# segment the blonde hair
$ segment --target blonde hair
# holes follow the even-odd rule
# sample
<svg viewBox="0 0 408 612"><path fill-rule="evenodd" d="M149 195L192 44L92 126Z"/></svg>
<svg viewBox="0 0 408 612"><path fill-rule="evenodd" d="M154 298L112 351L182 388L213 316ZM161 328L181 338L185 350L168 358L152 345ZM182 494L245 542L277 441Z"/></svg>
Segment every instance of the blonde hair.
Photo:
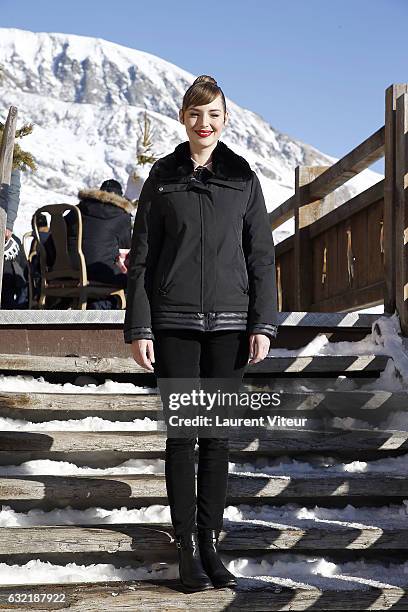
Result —
<svg viewBox="0 0 408 612"><path fill-rule="evenodd" d="M224 94L222 90L218 85L216 80L212 77L207 75L200 75L195 80L191 86L187 90L184 95L182 105L182 115L189 107L193 106L206 105L213 101L217 96L221 95L224 112L225 115L226 111L226 103Z"/></svg>

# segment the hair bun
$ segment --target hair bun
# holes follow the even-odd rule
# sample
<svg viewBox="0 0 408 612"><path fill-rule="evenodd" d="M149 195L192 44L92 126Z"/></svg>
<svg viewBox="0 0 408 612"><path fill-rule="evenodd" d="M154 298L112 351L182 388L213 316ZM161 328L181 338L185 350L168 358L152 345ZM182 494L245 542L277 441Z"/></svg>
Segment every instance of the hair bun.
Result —
<svg viewBox="0 0 408 612"><path fill-rule="evenodd" d="M201 75L197 77L194 82L193 85L200 82L208 82L216 86L218 86L217 81L212 77L208 75Z"/></svg>

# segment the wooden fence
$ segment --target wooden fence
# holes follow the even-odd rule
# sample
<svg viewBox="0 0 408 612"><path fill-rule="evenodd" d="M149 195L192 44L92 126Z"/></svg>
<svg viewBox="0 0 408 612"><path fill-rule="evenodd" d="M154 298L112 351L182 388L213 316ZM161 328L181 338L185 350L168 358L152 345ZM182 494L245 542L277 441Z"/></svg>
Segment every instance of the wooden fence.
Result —
<svg viewBox="0 0 408 612"><path fill-rule="evenodd" d="M384 312L391 314L397 309L404 335L408 335L408 280L406 244L408 238L407 221L407 200L405 175L408 167L407 134L408 130L408 84L393 84L385 90L385 125L331 166L298 166L295 172L295 194L269 214L272 230L294 216L296 233L275 246L279 311L347 312L384 303ZM385 178L356 196L336 206L337 189L383 156L385 160Z"/></svg>

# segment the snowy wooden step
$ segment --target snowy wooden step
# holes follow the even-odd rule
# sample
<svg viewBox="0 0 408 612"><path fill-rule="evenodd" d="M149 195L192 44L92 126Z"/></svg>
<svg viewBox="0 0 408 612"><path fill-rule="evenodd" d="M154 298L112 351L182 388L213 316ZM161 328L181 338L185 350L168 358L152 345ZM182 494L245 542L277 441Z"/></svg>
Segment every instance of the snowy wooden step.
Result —
<svg viewBox="0 0 408 612"><path fill-rule="evenodd" d="M54 372L119 373L141 373L148 374L149 372L137 364L133 358L77 356L65 357L38 355L14 354L4 354L0 355L0 370L12 371L16 370L21 371L44 372L49 371ZM346 373L383 371L388 361L392 357L385 355L372 354L362 355L353 355L296 357L284 357L271 355L257 364L248 365L247 373L280 374L286 373L337 372L342 372Z"/></svg>
<svg viewBox="0 0 408 612"><path fill-rule="evenodd" d="M121 553L153 553L176 552L172 527L167 524L118 524L96 524L56 526L39 526L10 528L0 527L0 556L17 555L42 555L42 561L45 554L104 553L114 554ZM377 527L371 524L344 525L323 521L311 527L302 527L289 524L259 524L248 522L228 523L227 531L221 531L219 547L220 551L266 551L332 549L371 550L408 549L408 527L398 524L391 527ZM304 521L309 524L313 521Z"/></svg>
<svg viewBox="0 0 408 612"><path fill-rule="evenodd" d="M131 420L137 416L155 419L162 410L161 398L157 388L154 393L127 394L113 393L40 393L30 392L24 393L0 392L0 417L28 420L34 422L40 422L48 420L62 420L83 418L87 416L97 416L109 420ZM258 393L280 393L281 405L273 407L272 412L294 410L304 412L321 409L334 416L352 416L357 419L374 418L379 415L388 416L392 411L405 410L407 398L406 392L392 392L380 390L371 391L355 390L301 390L304 382L300 379L298 390L289 389L285 390L285 385L275 384L271 391L262 387L258 390L243 384L242 391L249 394Z"/></svg>
<svg viewBox="0 0 408 612"><path fill-rule="evenodd" d="M187 610L194 612L227 610L240 611L313 610L325 611L334 610L407 610L408 598L407 593L408 585L399 586L361 579L357 576L349 576L331 577L327 579L327 586L322 589L308 584L303 580L300 586L289 587L283 586L281 578L255 576L238 579L238 585L233 589L211 589L200 593L184 593L179 580L125 581L116 581L92 583L39 584L0 586L0 609L17 609L7 603L9 597L17 592L30 601L37 597L54 594L52 601L52 609L68 609L72 612L99 612L103 610L115 612L147 610L154 612ZM30 604L33 609L49 609L50 604L44 608L37 604Z"/></svg>
<svg viewBox="0 0 408 612"><path fill-rule="evenodd" d="M0 503L8 504L16 509L39 508L43 509L60 508L71 505L75 508L82 509L98 505L109 509L124 505L131 509L154 503L167 503L164 474L140 474L135 475L60 476L36 476L32 475L14 476L1 476L0 481ZM373 473L353 474L349 473L298 476L231 473L229 478L227 503L233 504L255 502L270 503L277 500L318 499L320 504L327 498L355 499L370 497L377 494L383 498L408 496L408 478L404 475L377 474Z"/></svg>
<svg viewBox="0 0 408 612"><path fill-rule="evenodd" d="M308 374L313 372L322 373L339 372L350 374L354 372L362 372L383 371L391 357L386 355L370 354L365 355L342 355L287 357L276 356L270 355L259 363L251 365L248 369L248 373L268 373L279 374L287 373Z"/></svg>
<svg viewBox="0 0 408 612"><path fill-rule="evenodd" d="M164 453L166 436L164 431L52 431L0 431L0 464L5 465L8 457L10 464L17 465L19 454L32 454L31 459L50 458L55 453L100 453L104 452L137 453L139 458L146 453ZM277 428L270 431L264 427L242 427L235 431L231 431L229 437L230 451L242 451L259 454L301 452L307 451L324 452L356 451L363 450L388 451L393 450L408 451L408 432L404 431L343 430L331 431L308 430L297 426L285 430Z"/></svg>
<svg viewBox="0 0 408 612"><path fill-rule="evenodd" d="M68 309L64 310L50 309L28 310L0 310L0 326L5 329L9 326L17 327L22 326L34 326L38 328L44 327L48 329L49 325L74 327L79 324L83 330L85 326L89 326L88 330L97 330L99 326L115 325L123 327L125 316L125 310L88 310ZM383 314L350 312L322 312L285 311L276 313L279 326L290 327L321 327L325 329L370 329L378 318L390 316L387 312Z"/></svg>

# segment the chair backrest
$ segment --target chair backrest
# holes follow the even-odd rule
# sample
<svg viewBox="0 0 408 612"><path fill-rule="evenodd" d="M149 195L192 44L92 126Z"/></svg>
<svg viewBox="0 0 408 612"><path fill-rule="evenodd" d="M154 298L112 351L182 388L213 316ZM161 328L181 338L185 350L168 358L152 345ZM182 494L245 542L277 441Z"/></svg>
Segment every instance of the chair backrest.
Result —
<svg viewBox="0 0 408 612"><path fill-rule="evenodd" d="M37 248L34 248L36 244L36 240L35 240L33 231L32 230L24 233L22 239L22 243L25 254L28 261L30 260L32 256L36 249Z"/></svg>
<svg viewBox="0 0 408 612"><path fill-rule="evenodd" d="M80 210L77 206L69 204L55 204L51 205L46 205L36 210L32 218L32 227L39 251L42 282L65 278L77 280L83 285L87 284L87 275L85 258L82 249L82 219ZM51 218L49 225L49 235L51 236L55 249L55 259L52 265L47 266L47 252L45 246L41 241L38 227L37 220L41 213L49 213ZM74 228L76 224L75 240L71 244L71 250L68 249L68 240L67 225L63 215L67 211L73 211Z"/></svg>

